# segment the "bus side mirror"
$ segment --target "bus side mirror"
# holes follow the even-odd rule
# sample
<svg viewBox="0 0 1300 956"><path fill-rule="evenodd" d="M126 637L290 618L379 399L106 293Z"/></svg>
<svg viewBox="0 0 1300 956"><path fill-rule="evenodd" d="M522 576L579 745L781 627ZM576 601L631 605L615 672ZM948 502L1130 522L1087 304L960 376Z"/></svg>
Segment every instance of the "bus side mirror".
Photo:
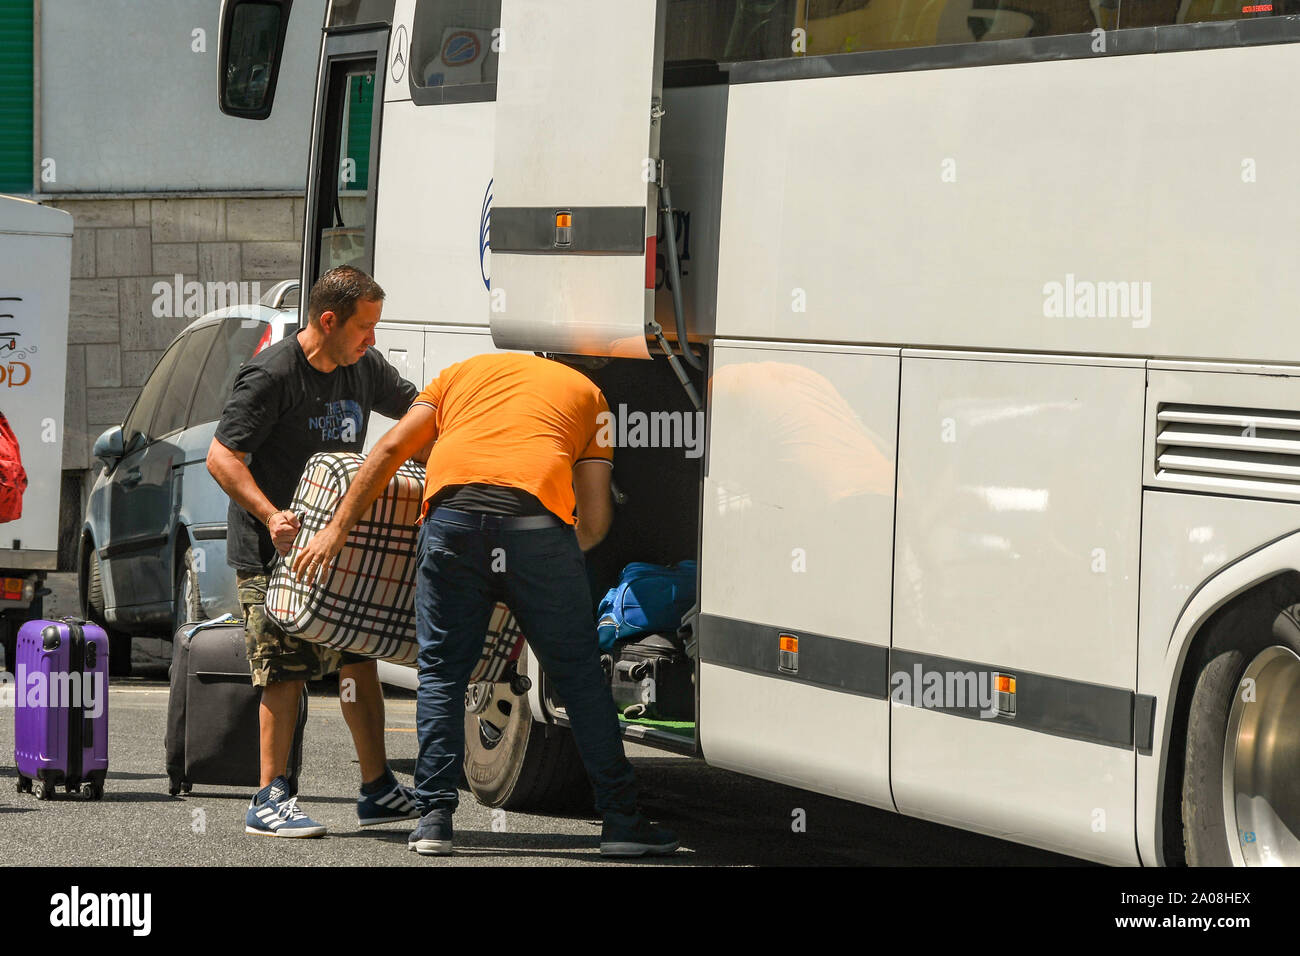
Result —
<svg viewBox="0 0 1300 956"><path fill-rule="evenodd" d="M231 116L260 120L268 118L271 112L292 0L223 0L221 10L218 59L219 69L219 105L222 112Z"/></svg>

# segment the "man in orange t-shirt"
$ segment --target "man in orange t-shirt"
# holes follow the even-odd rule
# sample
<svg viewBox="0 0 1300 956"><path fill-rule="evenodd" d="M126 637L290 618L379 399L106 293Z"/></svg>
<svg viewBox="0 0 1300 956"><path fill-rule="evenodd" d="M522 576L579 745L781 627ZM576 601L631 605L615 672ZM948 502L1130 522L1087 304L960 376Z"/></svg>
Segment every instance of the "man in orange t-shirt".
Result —
<svg viewBox="0 0 1300 956"><path fill-rule="evenodd" d="M349 531L395 474L401 463L429 447L417 576L416 619L420 649L417 712L419 751L415 773L416 798L423 815L407 846L424 855L440 855L452 852L452 825L464 752L464 696L469 675L482 651L490 614L498 599L510 606L533 652L563 698L576 743L604 818L600 852L620 856L670 853L679 845L672 832L654 826L637 811L634 772L624 753L614 704L600 662L583 554L605 537L612 519L612 448L597 441L599 416L609 408L599 389L579 371L559 362L524 353L482 354L447 368L417 396L406 416L374 447L329 525L314 536L295 561L294 572L312 577L340 551Z"/></svg>

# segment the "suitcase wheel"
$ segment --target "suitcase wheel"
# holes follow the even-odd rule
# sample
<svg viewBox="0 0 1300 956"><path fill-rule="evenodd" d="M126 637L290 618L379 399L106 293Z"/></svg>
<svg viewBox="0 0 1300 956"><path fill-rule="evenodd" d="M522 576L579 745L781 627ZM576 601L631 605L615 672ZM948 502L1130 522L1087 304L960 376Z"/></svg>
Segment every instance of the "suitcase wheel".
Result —
<svg viewBox="0 0 1300 956"><path fill-rule="evenodd" d="M522 696L528 693L532 686L532 681L527 675L519 674L517 668L517 662L512 660L507 665L502 677L509 685L512 693L516 696Z"/></svg>
<svg viewBox="0 0 1300 956"><path fill-rule="evenodd" d="M101 800L103 795L104 789L103 785L94 781L87 781L81 785L81 793L84 798L90 800Z"/></svg>
<svg viewBox="0 0 1300 956"><path fill-rule="evenodd" d="M43 800L50 799L53 795L54 787L49 784L43 779L37 779L33 781L33 792L37 800Z"/></svg>
<svg viewBox="0 0 1300 956"><path fill-rule="evenodd" d="M31 792L32 788L32 780L19 773L16 782L16 791L19 793Z"/></svg>
<svg viewBox="0 0 1300 956"><path fill-rule="evenodd" d="M186 794L191 793L193 784L187 780L181 782L181 791Z"/></svg>
<svg viewBox="0 0 1300 956"><path fill-rule="evenodd" d="M532 682L530 678L526 675L517 674L510 680L509 685L512 693L517 696L522 696L526 694L531 690Z"/></svg>

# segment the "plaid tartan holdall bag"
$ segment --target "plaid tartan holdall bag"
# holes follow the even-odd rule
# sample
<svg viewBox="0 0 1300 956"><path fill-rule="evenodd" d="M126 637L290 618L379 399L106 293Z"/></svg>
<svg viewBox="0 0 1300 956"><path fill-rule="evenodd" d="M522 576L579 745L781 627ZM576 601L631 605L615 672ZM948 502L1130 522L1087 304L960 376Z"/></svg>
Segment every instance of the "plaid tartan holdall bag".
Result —
<svg viewBox="0 0 1300 956"><path fill-rule="evenodd" d="M388 486L350 532L342 550L316 583L296 580L290 572L295 558L313 535L328 523L365 460L357 453L324 452L309 458L290 507L302 524L290 552L279 559L271 575L266 598L267 613L288 635L341 650L405 665L415 665L418 652L414 612L417 561L416 544L425 477L423 469L409 462L403 464ZM522 636L508 608L498 603L492 614L482 655L470 678L470 682L508 680L522 648Z"/></svg>

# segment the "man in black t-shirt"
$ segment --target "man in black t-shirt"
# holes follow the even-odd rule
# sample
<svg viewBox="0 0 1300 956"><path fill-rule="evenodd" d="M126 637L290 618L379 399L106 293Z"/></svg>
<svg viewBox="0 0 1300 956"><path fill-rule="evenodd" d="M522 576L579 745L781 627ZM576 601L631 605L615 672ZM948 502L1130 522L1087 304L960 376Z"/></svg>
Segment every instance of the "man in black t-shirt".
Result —
<svg viewBox="0 0 1300 956"><path fill-rule="evenodd" d="M396 420L406 412L417 392L373 347L385 293L368 275L345 265L324 274L312 288L308 301L308 325L252 357L239 371L206 459L209 470L229 496L227 561L236 571L239 600L244 612L247 651L254 684L263 688L260 710L260 789L246 813L246 832L285 837L320 836L326 831L300 810L284 776L305 682L339 670L341 708L354 740L363 780L357 806L361 826L419 817L411 790L398 783L387 764L384 743L384 704L375 660L289 637L265 612L266 585L276 555L289 552L300 522L288 509L309 456L320 451L361 451L371 410Z"/></svg>

